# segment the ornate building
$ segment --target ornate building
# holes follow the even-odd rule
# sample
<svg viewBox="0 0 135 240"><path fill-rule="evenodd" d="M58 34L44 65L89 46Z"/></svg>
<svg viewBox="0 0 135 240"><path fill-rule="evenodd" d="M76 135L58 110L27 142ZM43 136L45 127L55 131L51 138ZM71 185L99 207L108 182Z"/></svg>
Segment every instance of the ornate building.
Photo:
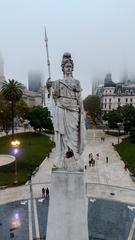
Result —
<svg viewBox="0 0 135 240"><path fill-rule="evenodd" d="M107 74L104 81L104 85L102 89L101 102L101 109L103 114L117 108L119 107L117 106L132 105L135 107L135 82L129 80L125 82L114 83L112 80L111 73Z"/></svg>

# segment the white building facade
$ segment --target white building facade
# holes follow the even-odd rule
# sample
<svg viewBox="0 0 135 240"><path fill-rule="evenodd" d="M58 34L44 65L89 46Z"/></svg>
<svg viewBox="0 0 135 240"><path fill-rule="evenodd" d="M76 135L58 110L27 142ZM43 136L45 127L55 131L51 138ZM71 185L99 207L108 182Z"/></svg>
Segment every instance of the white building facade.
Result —
<svg viewBox="0 0 135 240"><path fill-rule="evenodd" d="M24 88L23 93L22 99L27 103L29 107L38 106L43 106L42 94L41 91L37 92L30 91L26 89L25 90Z"/></svg>
<svg viewBox="0 0 135 240"><path fill-rule="evenodd" d="M111 78L111 74L107 74L106 79L105 77L104 85L102 89L101 104L101 106L102 114L106 113L114 109L116 109L120 106L129 105L133 105L135 108L135 83L129 80L126 82L118 83L114 83Z"/></svg>

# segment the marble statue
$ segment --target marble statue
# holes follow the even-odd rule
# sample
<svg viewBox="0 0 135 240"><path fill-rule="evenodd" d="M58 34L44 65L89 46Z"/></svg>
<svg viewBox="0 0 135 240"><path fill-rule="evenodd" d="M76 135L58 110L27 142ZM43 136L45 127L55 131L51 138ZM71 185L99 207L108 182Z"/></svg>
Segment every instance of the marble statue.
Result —
<svg viewBox="0 0 135 240"><path fill-rule="evenodd" d="M47 88L52 87L52 92L54 100L56 105L55 110L54 122L55 138L56 147L57 155L57 160L56 165L60 168L66 168L69 162L81 162L81 155L83 151L84 147L84 132L85 128L84 120L83 103L81 97L81 91L82 91L79 80L75 79L72 74L74 65L70 53L65 53L63 56L61 65L64 77L62 79L50 82L47 82Z"/></svg>

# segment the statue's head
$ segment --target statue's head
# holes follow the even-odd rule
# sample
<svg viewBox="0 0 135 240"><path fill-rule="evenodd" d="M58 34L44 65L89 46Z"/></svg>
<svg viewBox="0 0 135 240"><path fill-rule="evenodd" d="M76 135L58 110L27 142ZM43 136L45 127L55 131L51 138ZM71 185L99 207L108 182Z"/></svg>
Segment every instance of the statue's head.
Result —
<svg viewBox="0 0 135 240"><path fill-rule="evenodd" d="M71 58L71 54L67 52L68 53L64 53L63 56L61 65L64 76L67 77L72 76L73 68L74 67L73 60Z"/></svg>

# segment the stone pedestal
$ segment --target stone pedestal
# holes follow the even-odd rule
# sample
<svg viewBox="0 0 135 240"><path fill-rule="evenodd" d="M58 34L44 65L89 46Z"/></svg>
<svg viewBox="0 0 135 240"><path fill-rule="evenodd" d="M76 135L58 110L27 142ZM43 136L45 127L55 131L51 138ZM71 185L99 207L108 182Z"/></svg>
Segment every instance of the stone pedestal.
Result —
<svg viewBox="0 0 135 240"><path fill-rule="evenodd" d="M49 240L88 240L88 234L87 211L87 200L85 194L84 176L83 172L71 172L64 170L53 170L52 173L51 187L50 198L49 210L47 228L47 234L46 239Z"/></svg>

